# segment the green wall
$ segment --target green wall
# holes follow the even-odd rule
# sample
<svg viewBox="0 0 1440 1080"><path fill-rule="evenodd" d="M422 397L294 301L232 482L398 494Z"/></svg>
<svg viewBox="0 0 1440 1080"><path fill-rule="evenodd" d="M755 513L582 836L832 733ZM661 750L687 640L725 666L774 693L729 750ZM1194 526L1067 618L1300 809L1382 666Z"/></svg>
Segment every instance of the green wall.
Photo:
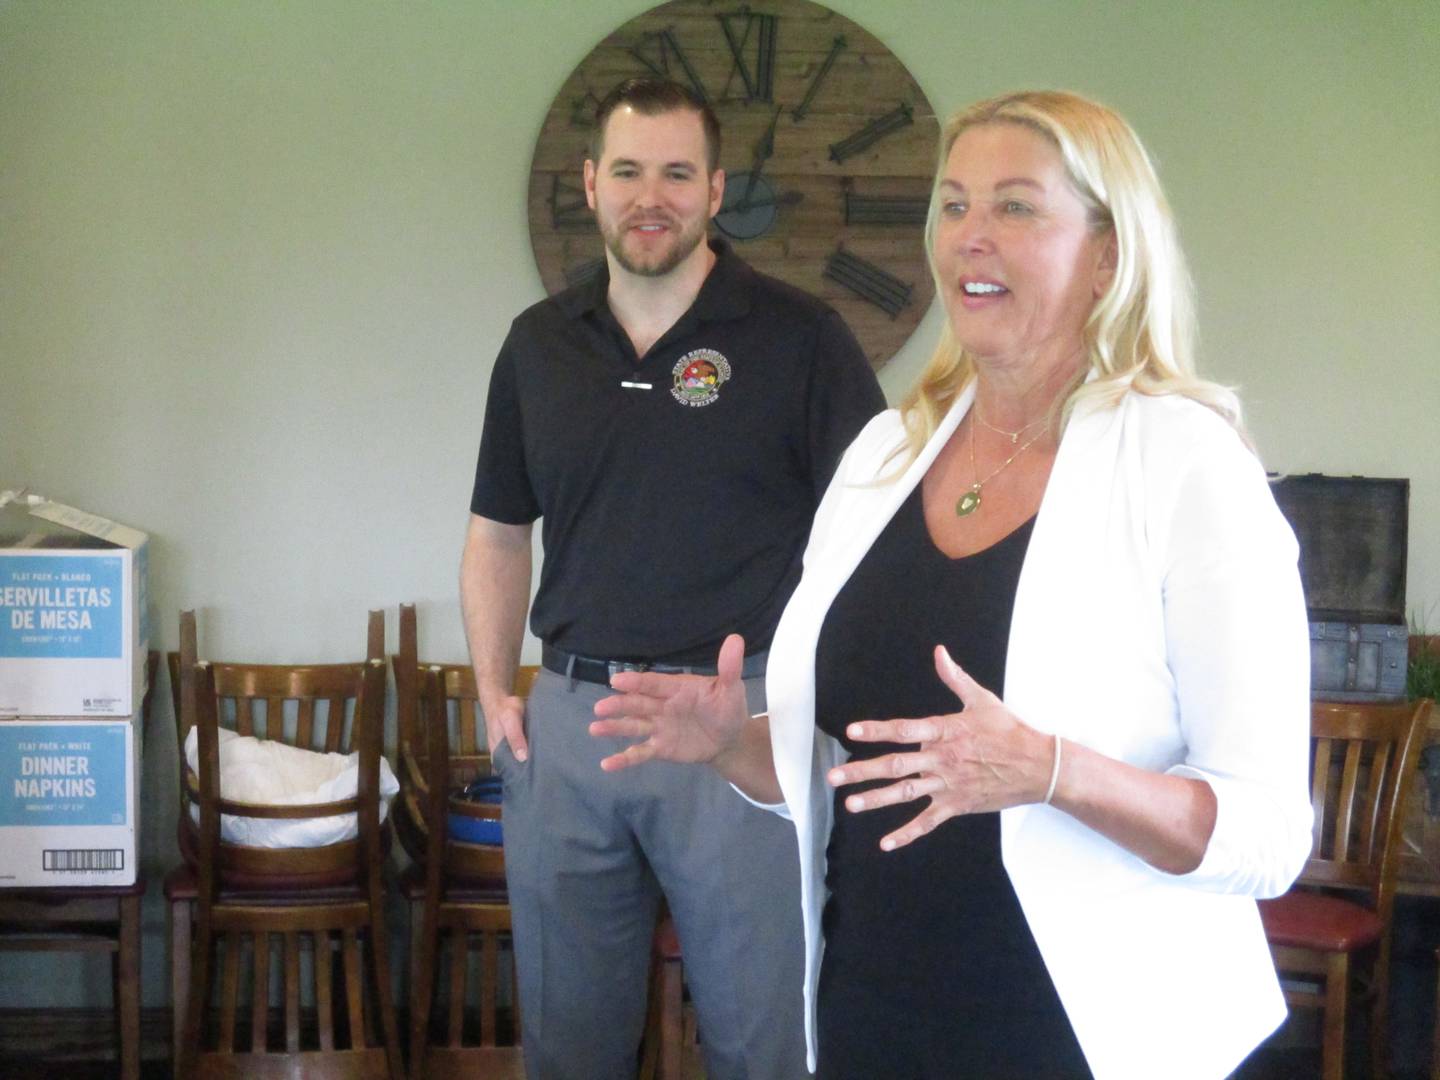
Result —
<svg viewBox="0 0 1440 1080"><path fill-rule="evenodd" d="M203 652L260 659L347 658L362 651L364 610L409 601L419 602L425 653L442 659L464 656L454 582L489 366L513 314L542 295L528 246L524 191L532 141L557 86L602 35L648 6L643 0L419 3L0 0L0 479L152 531L152 592L162 647L174 647L176 610L199 607ZM1181 3L912 0L836 0L830 5L879 36L908 66L941 112L998 91L1042 83L1094 94L1127 114L1156 156L1179 218L1200 291L1206 371L1243 387L1253 431L1269 468L1412 478L1410 600L1440 629L1440 214L1440 7L1429 0ZM168 704L161 700L147 757L145 838L154 887L147 911L146 1004L166 1001L159 874L173 859L174 752ZM934 311L882 377L893 400L917 371L938 324ZM104 1003L104 977L51 980L57 1004ZM0 1005L38 1003L28 979L0 979Z"/></svg>

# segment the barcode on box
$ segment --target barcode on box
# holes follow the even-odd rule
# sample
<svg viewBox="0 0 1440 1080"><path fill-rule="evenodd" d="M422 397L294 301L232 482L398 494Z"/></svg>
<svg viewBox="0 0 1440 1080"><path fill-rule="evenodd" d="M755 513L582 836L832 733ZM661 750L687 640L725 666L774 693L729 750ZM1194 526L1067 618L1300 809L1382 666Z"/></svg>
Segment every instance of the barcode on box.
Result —
<svg viewBox="0 0 1440 1080"><path fill-rule="evenodd" d="M124 870L124 849L45 849L42 854L43 869L47 871L72 872L116 871Z"/></svg>

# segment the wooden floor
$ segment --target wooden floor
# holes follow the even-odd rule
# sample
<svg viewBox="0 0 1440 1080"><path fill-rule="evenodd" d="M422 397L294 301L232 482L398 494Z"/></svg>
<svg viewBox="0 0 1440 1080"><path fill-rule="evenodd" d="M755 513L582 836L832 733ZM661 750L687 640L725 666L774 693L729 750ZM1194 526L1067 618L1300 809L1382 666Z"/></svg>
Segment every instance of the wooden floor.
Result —
<svg viewBox="0 0 1440 1080"><path fill-rule="evenodd" d="M0 1078L11 1080L110 1080L118 1075L113 1038L113 1018L105 1010L16 1010L0 1010ZM1312 1080L1319 1075L1319 1052L1311 1045L1265 1046L1247 1061L1231 1080ZM170 1017L167 1009L144 1009L142 1016L142 1080L170 1080ZM686 1061L685 1080L703 1080L703 1070L695 1061ZM1427 1080L1423 1071L1396 1071L1391 1080ZM1353 1080L1365 1080L1364 1060L1354 1061Z"/></svg>

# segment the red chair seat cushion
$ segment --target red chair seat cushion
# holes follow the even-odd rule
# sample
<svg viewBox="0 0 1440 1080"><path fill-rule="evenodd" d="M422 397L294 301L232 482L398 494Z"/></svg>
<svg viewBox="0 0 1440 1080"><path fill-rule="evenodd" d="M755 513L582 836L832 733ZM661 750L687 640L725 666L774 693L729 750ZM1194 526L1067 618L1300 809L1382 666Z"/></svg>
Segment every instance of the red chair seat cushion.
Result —
<svg viewBox="0 0 1440 1080"><path fill-rule="evenodd" d="M654 951L662 960L681 960L681 953L678 933L672 918L667 915L657 926L653 942Z"/></svg>
<svg viewBox="0 0 1440 1080"><path fill-rule="evenodd" d="M1259 901L1258 906L1268 941L1273 945L1303 948L1326 952L1351 952L1375 943L1381 936L1384 927L1376 913L1352 901L1307 890L1292 890L1279 897Z"/></svg>

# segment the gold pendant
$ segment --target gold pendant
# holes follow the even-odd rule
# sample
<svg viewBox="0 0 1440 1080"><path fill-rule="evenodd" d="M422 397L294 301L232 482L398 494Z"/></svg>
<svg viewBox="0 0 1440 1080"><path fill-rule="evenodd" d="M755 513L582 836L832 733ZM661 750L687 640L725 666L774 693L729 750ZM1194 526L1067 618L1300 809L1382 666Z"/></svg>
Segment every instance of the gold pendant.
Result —
<svg viewBox="0 0 1440 1080"><path fill-rule="evenodd" d="M967 516L979 508L981 500L980 489L978 485L965 493L956 504L955 511L957 516Z"/></svg>

